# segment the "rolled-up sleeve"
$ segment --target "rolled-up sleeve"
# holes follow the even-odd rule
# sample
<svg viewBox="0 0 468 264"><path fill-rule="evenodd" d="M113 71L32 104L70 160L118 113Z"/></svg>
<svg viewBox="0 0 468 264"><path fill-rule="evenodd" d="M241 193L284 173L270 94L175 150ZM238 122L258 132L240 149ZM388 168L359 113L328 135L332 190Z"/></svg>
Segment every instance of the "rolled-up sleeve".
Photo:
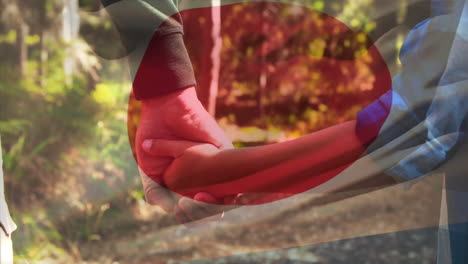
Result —
<svg viewBox="0 0 468 264"><path fill-rule="evenodd" d="M468 79L466 54L468 43L463 33L463 19L458 19L454 14L429 19L423 22L414 28L405 41L400 54L400 59L403 64L403 72L393 79L393 93L390 101L387 94L360 112L358 116L356 132L360 138L368 139L367 135L380 126L384 118L384 123L375 141L379 141L378 148L392 148L393 152L405 149L414 149L393 166L381 169L386 173L390 175L400 182L404 182L420 178L433 171L448 160L463 136L461 128L468 112ZM406 136L406 142L397 146L388 143L402 135Z"/></svg>
<svg viewBox="0 0 468 264"><path fill-rule="evenodd" d="M120 35L122 41L128 52L133 82L133 91L137 99L146 99L161 95L191 86L196 84L192 65L183 40L183 30L182 19L177 8L177 1L167 0L102 0L105 7Z"/></svg>

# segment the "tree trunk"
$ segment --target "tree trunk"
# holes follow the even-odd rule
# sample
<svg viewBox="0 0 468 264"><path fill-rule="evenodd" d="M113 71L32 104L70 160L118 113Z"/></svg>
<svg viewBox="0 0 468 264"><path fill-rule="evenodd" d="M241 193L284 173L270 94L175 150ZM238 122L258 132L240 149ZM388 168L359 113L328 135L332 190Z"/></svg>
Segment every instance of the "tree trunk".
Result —
<svg viewBox="0 0 468 264"><path fill-rule="evenodd" d="M18 67L19 77L22 78L26 75L26 67L28 55L28 49L26 41L26 37L27 37L29 32L29 28L22 20L18 25L17 32L16 41L18 49Z"/></svg>
<svg viewBox="0 0 468 264"><path fill-rule="evenodd" d="M261 74L260 72L259 80L257 96L257 104L259 117L262 121L265 115L265 107L264 100L267 83L267 74L265 69L262 69ZM266 67L261 67L264 68Z"/></svg>
<svg viewBox="0 0 468 264"><path fill-rule="evenodd" d="M210 29L212 28L211 9L209 8L205 8L200 11L200 20L195 17L190 17L194 22L198 20L197 28L196 31L200 33L199 39L203 44L200 51L195 51L195 56L198 62L196 71L197 87L197 95L200 101L208 112L209 91L211 80L211 74L212 62L209 58L213 46ZM195 29L191 28L189 29L193 31Z"/></svg>
<svg viewBox="0 0 468 264"><path fill-rule="evenodd" d="M73 41L76 41L78 37L79 27L78 2L77 0L65 0L64 3L62 17L62 37L65 42L67 46L65 52L66 54L64 60L64 72L66 79L67 84L71 84L72 76L76 71L76 63L75 58L73 55L73 48L72 50Z"/></svg>
<svg viewBox="0 0 468 264"><path fill-rule="evenodd" d="M199 55L199 69L197 72L197 94L199 99L207 111L213 116L215 116L216 108L216 101L218 90L220 66L222 42L221 33L221 12L219 0L212 0L212 7L202 10L201 16L206 19L200 25L199 30L203 44L202 49Z"/></svg>
<svg viewBox="0 0 468 264"><path fill-rule="evenodd" d="M213 7L211 9L212 27L211 34L213 45L211 52L211 65L212 63L211 72L211 79L209 89L208 91L207 110L214 117L216 113L216 100L218 92L220 70L221 56L222 43L221 30L221 13L220 0L212 0Z"/></svg>
<svg viewBox="0 0 468 264"><path fill-rule="evenodd" d="M39 44L40 54L38 64L38 83L40 87L44 87L45 85L45 63L47 59L47 51L44 42L45 31L44 29L46 21L46 19L45 0L44 2L40 4L38 8L39 8L40 23L39 28L40 26L39 33Z"/></svg>
<svg viewBox="0 0 468 264"><path fill-rule="evenodd" d="M257 108L260 120L263 120L265 115L265 109L264 100L267 84L267 63L265 58L267 45L262 45L261 49L263 49L261 52L260 65L261 69L260 71L258 87L257 96ZM261 27L261 33L268 37L268 31L265 21L267 13L268 3L263 3L262 5L263 7L261 11L262 18Z"/></svg>

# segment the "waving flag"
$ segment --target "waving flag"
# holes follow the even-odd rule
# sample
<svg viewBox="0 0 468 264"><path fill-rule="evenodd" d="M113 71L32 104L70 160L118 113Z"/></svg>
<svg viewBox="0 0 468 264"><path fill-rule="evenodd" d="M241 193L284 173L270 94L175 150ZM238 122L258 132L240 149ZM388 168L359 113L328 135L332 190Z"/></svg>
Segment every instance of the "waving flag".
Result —
<svg viewBox="0 0 468 264"><path fill-rule="evenodd" d="M260 96L268 85L277 87L277 93L292 96L297 92L306 90L312 85L317 87L305 102L320 108L332 108L340 118L315 128L322 129L357 118L357 144L353 134L339 142L330 142L307 159L290 161L265 172L234 182L177 192L190 197L202 190L220 197L240 193L269 193L254 204L227 212L225 216L229 228L247 225L277 215L281 216L270 229L277 232L277 247L295 246L381 233L434 226L438 224L441 206L448 215L445 224L455 226L457 231L447 238L440 234L440 240L452 241L447 248L440 242L439 263L465 263L467 246L465 203L468 191L467 179L463 174L463 159L467 157L464 138L468 91L466 56L468 38L466 21L468 9L466 2L436 2L408 1L403 9L394 2L378 1L365 7L364 16L357 17L352 13L365 6L358 3L309 1L294 2L282 1L184 1L179 4L169 1L109 1L105 7L119 32L131 65L134 89L140 92L151 83L162 83L162 87L173 85L186 86L193 82L189 77L173 78L174 72L188 66L181 62L185 53L168 54L163 51L185 49L174 42L161 42L161 36L180 29L183 20L187 50L200 77L207 73L206 60L211 61L211 74L219 76L218 86L241 90L246 85L256 85ZM289 240L283 225L295 226L313 219L336 221L336 226L346 226L347 230L336 233L331 230L310 229L320 234ZM393 187L336 203L332 202L380 188L367 180L384 175L406 184L420 181L406 191ZM354 211L368 214L365 220L368 228L356 229L352 224ZM447 175L445 204L440 201L442 193L442 178L422 178L436 171ZM206 45L219 46L213 36L217 31L223 41L218 62ZM191 234L174 236L174 246L185 236L199 236L213 226L208 225ZM284 177L291 172L304 175L304 182L288 183ZM404 212L408 219L395 219L383 208ZM232 231L237 244L248 244L241 231ZM375 211L362 209L366 199L378 201L368 203ZM403 196L404 203L392 200L392 194ZM259 116L267 117L259 99ZM414 214L425 215L424 221L416 221ZM340 189L356 185L352 191L344 193ZM245 79L259 79L257 84L246 83ZM315 212L323 213L322 218L309 216ZM214 10L218 10L218 20L213 19ZM129 124L131 138L135 125ZM294 79L294 86L283 81ZM137 98L153 91L143 91ZM321 105L320 98L330 100ZM215 227L229 229L221 223ZM249 252L249 248L242 248L239 252ZM398 33L405 31L409 31L405 37ZM393 54L398 54L398 61L394 60ZM256 231L267 233L267 228ZM317 165L310 171L310 164ZM188 83L176 83L181 79Z"/></svg>

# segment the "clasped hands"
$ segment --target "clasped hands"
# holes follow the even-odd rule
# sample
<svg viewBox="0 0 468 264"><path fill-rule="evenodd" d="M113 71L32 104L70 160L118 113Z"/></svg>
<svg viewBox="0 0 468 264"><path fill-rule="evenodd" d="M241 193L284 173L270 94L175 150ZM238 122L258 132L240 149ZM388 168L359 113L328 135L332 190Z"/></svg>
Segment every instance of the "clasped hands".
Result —
<svg viewBox="0 0 468 264"><path fill-rule="evenodd" d="M225 134L197 99L195 89L191 87L186 89L152 99L142 101L142 111L136 137L136 150L146 199L148 203L159 206L169 213L173 213L181 223L185 223L207 218L219 219L223 212L239 205L253 204L257 201L264 199L261 203L280 199L310 189L326 180L327 174L332 176L359 158L366 146L359 140L355 133L355 121L345 122L291 141L257 147L235 149Z"/></svg>
<svg viewBox="0 0 468 264"><path fill-rule="evenodd" d="M166 140L185 140L193 142L205 142L198 147L208 151L232 149L233 145L216 122L206 111L197 98L194 86L176 92L150 99L142 100L142 108L141 117L136 136L136 153L146 199L149 204L159 206L167 212L175 215L180 222L185 223L209 217L218 219L227 207L214 204L219 202L215 197L207 193L197 193L192 199L181 196L162 186L150 178L158 178L165 174L167 169L174 170L177 166L178 161L173 161L180 147L172 148L172 144L165 144L160 142L172 142ZM152 141L146 139L158 139L160 143L151 144ZM144 150L143 146L149 147L150 152ZM171 152L175 155L167 155ZM197 157L193 156L194 162Z"/></svg>

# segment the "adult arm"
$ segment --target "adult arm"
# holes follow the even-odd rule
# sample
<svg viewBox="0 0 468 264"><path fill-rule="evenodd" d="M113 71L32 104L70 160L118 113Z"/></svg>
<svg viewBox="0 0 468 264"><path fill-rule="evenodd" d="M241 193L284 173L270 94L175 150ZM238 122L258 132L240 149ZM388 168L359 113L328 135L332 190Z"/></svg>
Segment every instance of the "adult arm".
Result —
<svg viewBox="0 0 468 264"><path fill-rule="evenodd" d="M177 11L178 0L101 0L115 27L119 33L121 41L124 45L129 59L133 82L133 91L137 100L149 99L196 85L192 65L183 41L183 28L181 15Z"/></svg>
<svg viewBox="0 0 468 264"><path fill-rule="evenodd" d="M149 203L158 205L167 211L173 211L181 202L178 196L158 184L159 178L162 173L170 163L170 159L163 158L153 159L141 150L142 140L149 137L156 138L197 140L213 144L220 148L232 148L232 144L213 119L205 110L198 100L194 89L195 81L193 69L182 38L183 33L182 20L177 8L178 0L101 0L119 33L128 55L133 82L133 91L136 98L142 102L142 109L136 137L136 152L146 198ZM213 199L209 194L203 194L196 200L201 201ZM199 205L194 203L192 207Z"/></svg>

